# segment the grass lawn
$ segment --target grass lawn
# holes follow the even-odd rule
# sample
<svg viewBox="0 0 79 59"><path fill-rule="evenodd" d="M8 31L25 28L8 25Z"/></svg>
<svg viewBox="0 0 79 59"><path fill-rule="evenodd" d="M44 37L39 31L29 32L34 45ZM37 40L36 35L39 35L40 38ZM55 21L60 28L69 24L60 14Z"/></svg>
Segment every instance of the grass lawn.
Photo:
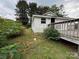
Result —
<svg viewBox="0 0 79 59"><path fill-rule="evenodd" d="M22 59L76 59L73 55L71 51L72 50L68 48L61 44L61 43L49 40L45 39L39 34L35 34L30 30L32 29L25 29L24 33L26 33L24 35L16 38L11 42L15 41L14 42L19 44L21 47L19 50L23 55ZM36 38L35 40L33 39Z"/></svg>

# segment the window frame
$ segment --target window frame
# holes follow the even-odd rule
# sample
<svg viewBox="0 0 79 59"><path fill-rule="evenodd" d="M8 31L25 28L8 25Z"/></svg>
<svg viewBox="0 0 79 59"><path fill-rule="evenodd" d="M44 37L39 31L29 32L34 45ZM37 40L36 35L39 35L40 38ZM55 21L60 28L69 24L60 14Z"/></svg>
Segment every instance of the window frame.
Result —
<svg viewBox="0 0 79 59"><path fill-rule="evenodd" d="M41 18L41 24L46 24L46 18Z"/></svg>

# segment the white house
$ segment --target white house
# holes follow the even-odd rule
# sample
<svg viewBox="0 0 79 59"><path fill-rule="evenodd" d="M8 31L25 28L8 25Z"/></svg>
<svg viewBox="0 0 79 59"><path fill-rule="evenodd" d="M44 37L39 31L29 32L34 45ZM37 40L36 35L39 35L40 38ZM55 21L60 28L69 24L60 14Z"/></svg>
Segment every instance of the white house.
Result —
<svg viewBox="0 0 79 59"><path fill-rule="evenodd" d="M55 23L58 22L69 20L72 20L72 18L62 17L58 17L45 15L33 15L32 20L32 30L34 33L38 33L38 32L42 33L44 30L45 29L51 24L55 22Z"/></svg>
<svg viewBox="0 0 79 59"><path fill-rule="evenodd" d="M51 16L47 16L39 15L33 15L32 22L32 29L34 33L41 32L43 32L45 28L47 28L50 23L51 25ZM54 20L53 21L54 23Z"/></svg>

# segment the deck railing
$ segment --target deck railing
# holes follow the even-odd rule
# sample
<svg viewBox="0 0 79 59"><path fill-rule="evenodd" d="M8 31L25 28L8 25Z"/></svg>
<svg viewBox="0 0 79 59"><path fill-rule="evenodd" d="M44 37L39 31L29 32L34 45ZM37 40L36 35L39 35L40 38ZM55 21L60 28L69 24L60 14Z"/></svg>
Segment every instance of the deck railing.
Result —
<svg viewBox="0 0 79 59"><path fill-rule="evenodd" d="M60 32L61 36L62 37L66 37L79 40L79 19L74 19L76 20L71 20L60 22L54 23L54 28Z"/></svg>

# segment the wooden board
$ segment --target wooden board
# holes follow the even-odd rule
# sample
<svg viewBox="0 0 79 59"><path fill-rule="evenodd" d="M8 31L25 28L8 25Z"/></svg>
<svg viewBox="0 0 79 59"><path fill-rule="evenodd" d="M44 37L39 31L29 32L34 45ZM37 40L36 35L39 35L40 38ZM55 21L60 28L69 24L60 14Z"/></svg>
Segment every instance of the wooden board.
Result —
<svg viewBox="0 0 79 59"><path fill-rule="evenodd" d="M73 43L79 45L79 40L69 38L65 37L59 37L62 39Z"/></svg>

